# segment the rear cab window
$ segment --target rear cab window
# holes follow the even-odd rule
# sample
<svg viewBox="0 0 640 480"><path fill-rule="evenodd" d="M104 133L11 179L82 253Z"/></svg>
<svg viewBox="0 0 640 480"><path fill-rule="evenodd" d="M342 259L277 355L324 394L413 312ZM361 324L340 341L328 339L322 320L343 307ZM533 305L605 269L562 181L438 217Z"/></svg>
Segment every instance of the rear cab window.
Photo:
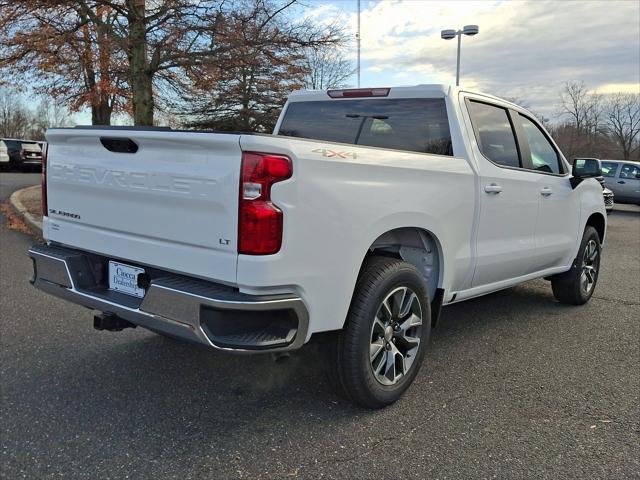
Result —
<svg viewBox="0 0 640 480"><path fill-rule="evenodd" d="M288 105L277 135L359 145L422 153L452 156L453 152L445 102L444 98L408 98L406 99L362 99L292 102Z"/></svg>

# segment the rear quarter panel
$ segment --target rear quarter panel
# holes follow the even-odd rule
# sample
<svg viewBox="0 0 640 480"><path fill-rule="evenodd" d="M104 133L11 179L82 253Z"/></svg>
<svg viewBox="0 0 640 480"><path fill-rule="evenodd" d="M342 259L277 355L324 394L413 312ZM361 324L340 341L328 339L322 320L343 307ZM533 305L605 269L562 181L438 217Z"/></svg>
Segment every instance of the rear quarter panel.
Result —
<svg viewBox="0 0 640 480"><path fill-rule="evenodd" d="M247 293L259 293L295 290L305 301L310 313L310 333L338 329L343 326L361 264L368 249L378 237L387 231L402 227L418 227L431 232L441 244L441 260L445 266L440 278L440 285L448 289L462 287L469 274L471 263L472 232L475 204L475 182L472 170L464 158L431 155L281 137L257 136L242 136L241 146L244 151L279 153L289 156L293 162L293 177L273 186L272 200L284 213L284 233L281 251L277 255L263 256L239 255L237 277L240 288Z"/></svg>

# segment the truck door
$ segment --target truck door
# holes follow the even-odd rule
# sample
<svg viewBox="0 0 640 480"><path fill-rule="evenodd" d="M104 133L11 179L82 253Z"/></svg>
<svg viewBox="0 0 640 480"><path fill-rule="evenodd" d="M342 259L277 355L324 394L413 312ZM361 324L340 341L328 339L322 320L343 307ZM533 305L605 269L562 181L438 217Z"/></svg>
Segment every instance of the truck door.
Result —
<svg viewBox="0 0 640 480"><path fill-rule="evenodd" d="M603 161L601 163L602 170L605 186L613 192L615 196L614 201L617 197L620 185L617 182L617 174L620 166L617 162Z"/></svg>
<svg viewBox="0 0 640 480"><path fill-rule="evenodd" d="M618 178L615 180L619 194L620 201L636 203L640 203L640 167L637 165L626 163L622 165Z"/></svg>
<svg viewBox="0 0 640 480"><path fill-rule="evenodd" d="M515 135L513 113L506 108L479 100L467 99L466 103L473 127L478 148L474 150L479 170L480 190L479 194L480 212L476 243L477 262L472 283L473 287L491 284L528 274L533 271L533 257L535 253L535 225L538 211L540 194L536 176L522 168L522 158Z"/></svg>
<svg viewBox="0 0 640 480"><path fill-rule="evenodd" d="M580 225L580 207L578 193L570 185L568 168L562 160L559 152L548 136L535 120L521 113L516 113L513 117L516 123L516 130L525 167L536 182L537 197L539 202L535 236L536 251L532 258L534 271L539 271L568 263L575 254L576 246L582 232L578 232Z"/></svg>

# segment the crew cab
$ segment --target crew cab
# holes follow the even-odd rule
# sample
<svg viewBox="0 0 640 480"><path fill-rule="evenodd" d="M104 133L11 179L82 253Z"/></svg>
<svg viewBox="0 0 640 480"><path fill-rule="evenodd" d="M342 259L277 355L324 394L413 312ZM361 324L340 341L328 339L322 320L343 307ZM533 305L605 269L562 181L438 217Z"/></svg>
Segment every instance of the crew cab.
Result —
<svg viewBox="0 0 640 480"><path fill-rule="evenodd" d="M272 134L238 134L127 127L90 127L47 130L48 149L43 177L44 242L29 249L34 266L33 284L43 291L95 310L94 327L112 331L137 326L232 353L286 352L300 348L314 336L323 338L330 382L351 400L365 407L380 408L397 400L415 378L427 349L431 328L436 327L441 307L540 278L549 278L556 300L577 306L588 301L596 287L607 223L597 159L580 159L571 167L542 125L526 109L492 96L444 85L296 92L290 96Z"/></svg>

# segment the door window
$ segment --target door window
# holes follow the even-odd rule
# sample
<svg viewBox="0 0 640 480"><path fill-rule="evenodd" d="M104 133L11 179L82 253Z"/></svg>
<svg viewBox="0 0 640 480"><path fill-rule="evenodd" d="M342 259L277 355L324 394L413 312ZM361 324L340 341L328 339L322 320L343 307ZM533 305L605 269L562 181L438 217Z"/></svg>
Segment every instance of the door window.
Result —
<svg viewBox="0 0 640 480"><path fill-rule="evenodd" d="M499 107L475 101L469 101L469 111L479 147L484 156L485 156L493 162L503 166L521 168L519 153L516 144L515 135L506 109Z"/></svg>
<svg viewBox="0 0 640 480"><path fill-rule="evenodd" d="M519 113L519 118L524 131L526 135L531 155L532 168L537 171L548 173L560 174L563 173L560 163L560 159L556 150L539 127L531 120Z"/></svg>
<svg viewBox="0 0 640 480"><path fill-rule="evenodd" d="M639 178L640 172L640 167L630 164L624 164L620 172L619 178L624 179L635 179Z"/></svg>
<svg viewBox="0 0 640 480"><path fill-rule="evenodd" d="M616 172L617 170L618 164L617 164L613 162L601 162L602 172L603 176L606 177L615 177Z"/></svg>

